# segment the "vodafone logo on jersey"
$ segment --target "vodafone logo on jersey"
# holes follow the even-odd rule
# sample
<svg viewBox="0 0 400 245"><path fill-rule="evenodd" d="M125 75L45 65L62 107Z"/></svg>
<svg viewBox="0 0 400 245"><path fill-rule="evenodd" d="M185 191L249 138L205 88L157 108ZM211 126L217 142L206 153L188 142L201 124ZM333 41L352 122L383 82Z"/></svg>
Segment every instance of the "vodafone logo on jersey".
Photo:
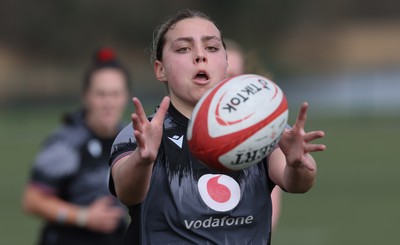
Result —
<svg viewBox="0 0 400 245"><path fill-rule="evenodd" d="M226 175L220 174L207 174L199 178L198 184L198 189L201 197L207 206L216 211L223 212L231 210L237 206L240 200L241 196L239 184L231 177Z"/></svg>

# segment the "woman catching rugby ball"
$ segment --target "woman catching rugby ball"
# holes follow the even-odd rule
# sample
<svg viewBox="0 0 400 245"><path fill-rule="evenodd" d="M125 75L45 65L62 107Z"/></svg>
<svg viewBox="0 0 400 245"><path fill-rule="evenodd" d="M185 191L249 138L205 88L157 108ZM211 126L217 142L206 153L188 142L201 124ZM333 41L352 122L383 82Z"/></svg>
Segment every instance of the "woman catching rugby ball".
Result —
<svg viewBox="0 0 400 245"><path fill-rule="evenodd" d="M270 194L275 185L279 185L283 190L293 193L304 193L312 187L316 176L316 163L309 153L326 150L323 144L313 144L312 141L325 136L323 131L304 132L308 105L304 102L294 126L284 132L277 148L268 156L255 165L241 171L231 172L213 171L203 165L190 153L186 140L187 125L194 107L202 95L217 83L225 78L228 64L225 46L220 30L209 17L201 12L186 10L174 15L156 29L153 42L153 57L156 79L167 85L169 96L163 99L156 113L148 119L140 102L137 98L132 99L137 111L131 115L132 123L123 130L115 140L110 161L112 172L109 184L111 192L119 198L129 209L132 220L127 233L126 244L270 244L271 219L272 215Z"/></svg>

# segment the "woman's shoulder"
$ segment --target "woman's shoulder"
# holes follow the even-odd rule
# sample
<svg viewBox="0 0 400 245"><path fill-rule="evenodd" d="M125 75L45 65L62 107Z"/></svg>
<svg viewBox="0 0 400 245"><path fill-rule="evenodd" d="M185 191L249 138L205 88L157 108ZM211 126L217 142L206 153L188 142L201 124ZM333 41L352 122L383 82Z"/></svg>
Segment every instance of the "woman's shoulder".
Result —
<svg viewBox="0 0 400 245"><path fill-rule="evenodd" d="M73 147L77 147L85 142L90 137L90 133L89 128L85 127L83 123L79 123L69 124L63 123L52 132L47 138L45 142L46 145L56 143L61 143L72 146Z"/></svg>

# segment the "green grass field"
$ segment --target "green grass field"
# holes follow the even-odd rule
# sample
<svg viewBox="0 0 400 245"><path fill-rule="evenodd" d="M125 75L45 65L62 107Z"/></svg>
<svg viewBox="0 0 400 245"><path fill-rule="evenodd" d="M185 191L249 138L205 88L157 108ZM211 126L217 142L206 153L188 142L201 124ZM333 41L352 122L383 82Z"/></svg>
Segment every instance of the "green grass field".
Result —
<svg viewBox="0 0 400 245"><path fill-rule="evenodd" d="M396 154L399 150L400 118L385 118L381 119L367 118L315 118L311 117L307 129L322 129L326 131L326 137L323 141L328 147L328 151L314 154L318 162L318 178L315 186L308 194L300 195L284 194L282 212L278 228L273 237L273 245L295 245L382 244L399 244L400 234L397 230L400 226L400 202L399 187L400 163ZM2 157L0 186L1 190L0 245L27 245L34 244L40 224L38 219L27 216L21 212L20 203L23 188L29 172L30 162L37 152L44 137L56 127L61 112L72 107L55 107L44 106L0 111L0 148Z"/></svg>

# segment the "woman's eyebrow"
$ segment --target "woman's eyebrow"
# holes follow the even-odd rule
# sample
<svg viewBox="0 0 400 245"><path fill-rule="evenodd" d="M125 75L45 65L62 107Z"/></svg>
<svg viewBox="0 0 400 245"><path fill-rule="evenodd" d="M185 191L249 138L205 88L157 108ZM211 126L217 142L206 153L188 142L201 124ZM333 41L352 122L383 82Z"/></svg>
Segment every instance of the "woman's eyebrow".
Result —
<svg viewBox="0 0 400 245"><path fill-rule="evenodd" d="M202 41L207 41L212 40L221 41L221 39L217 36L203 36L202 39Z"/></svg>
<svg viewBox="0 0 400 245"><path fill-rule="evenodd" d="M176 42L184 41L185 42L193 42L193 38L191 37L179 37L175 39L174 38L173 43Z"/></svg>
<svg viewBox="0 0 400 245"><path fill-rule="evenodd" d="M174 38L173 42L177 42L181 41L188 42L193 42L194 39L191 37L179 37L175 39ZM201 39L203 41L207 41L212 40L221 41L221 39L217 36L202 36Z"/></svg>

